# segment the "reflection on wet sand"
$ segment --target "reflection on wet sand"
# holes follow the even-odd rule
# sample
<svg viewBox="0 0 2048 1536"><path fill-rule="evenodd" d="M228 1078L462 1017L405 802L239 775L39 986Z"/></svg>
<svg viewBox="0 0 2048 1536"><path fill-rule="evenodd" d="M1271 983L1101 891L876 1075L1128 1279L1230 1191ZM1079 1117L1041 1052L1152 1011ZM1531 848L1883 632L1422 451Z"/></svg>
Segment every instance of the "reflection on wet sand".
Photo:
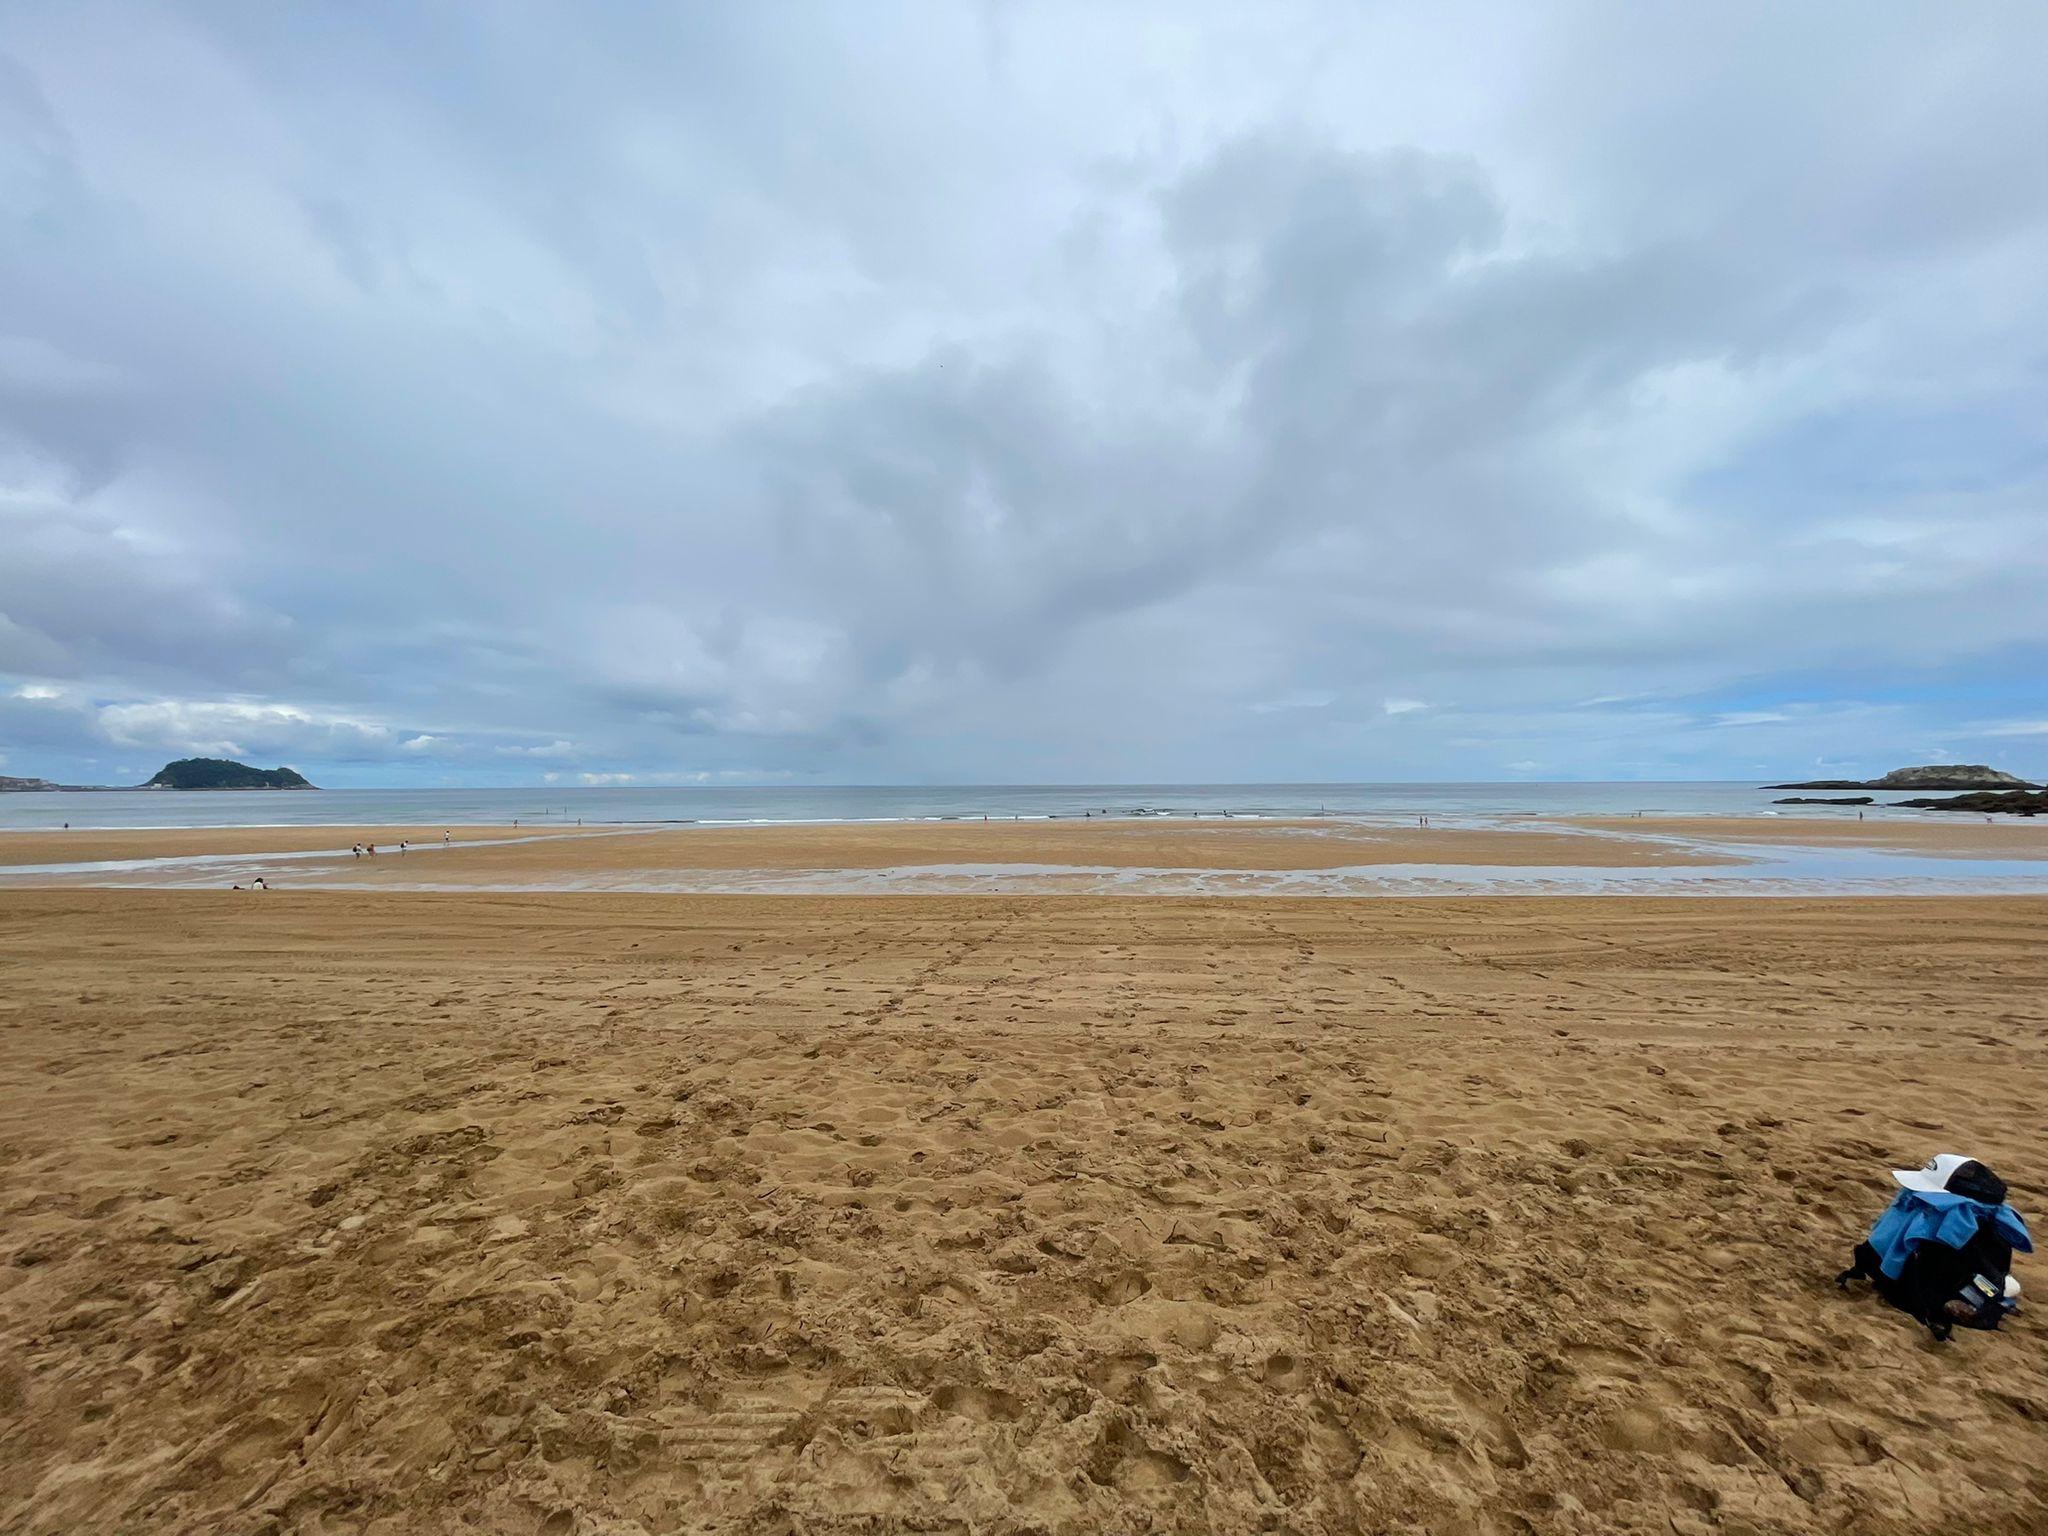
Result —
<svg viewBox="0 0 2048 1536"><path fill-rule="evenodd" d="M781 894L1263 896L1527 895L1798 895L1884 893L2024 894L2048 890L2048 836L2030 826L1798 824L1765 818L1544 823L1522 818L1473 819L1429 828L1364 822L849 824L731 828L598 829L540 835L510 831L368 859L296 838L269 848L255 831L186 834L168 857L146 834L95 833L79 847L100 857L62 860L49 834L0 835L0 884L183 888L270 882L303 889Z"/></svg>

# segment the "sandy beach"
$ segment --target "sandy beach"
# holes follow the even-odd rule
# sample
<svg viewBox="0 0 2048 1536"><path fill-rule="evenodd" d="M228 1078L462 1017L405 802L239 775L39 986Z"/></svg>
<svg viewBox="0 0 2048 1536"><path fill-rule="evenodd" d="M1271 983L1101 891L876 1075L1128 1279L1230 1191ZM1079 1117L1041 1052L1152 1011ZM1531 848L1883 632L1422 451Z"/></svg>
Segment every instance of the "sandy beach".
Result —
<svg viewBox="0 0 2048 1536"><path fill-rule="evenodd" d="M1949 857L2048 857L2048 821L2001 816L1995 818L1947 813L1910 817L1874 813L1862 822L1843 816L1721 817L1560 817L1555 825L1630 836L1691 838L1706 835L1725 843L1780 843L1896 849Z"/></svg>
<svg viewBox="0 0 2048 1536"><path fill-rule="evenodd" d="M1134 868L1156 867L1270 871L1328 869L1368 863L1428 863L1525 866L1584 864L1605 867L1734 863L1736 859L1623 831L1530 824L1512 829L1390 827L1343 821L1073 819L1057 821L981 821L749 826L486 828L464 828L453 859L444 859L440 831L373 828L361 833L306 828L64 833L0 831L0 872L9 865L288 852L329 852L329 861L295 866L325 881L520 883L627 876L674 869L783 871L992 864ZM354 859L349 845L358 836L377 840L378 863ZM421 859L389 857L409 837ZM2048 837L2023 841L2048 854Z"/></svg>
<svg viewBox="0 0 2048 1536"><path fill-rule="evenodd" d="M2048 901L770 899L538 894L20 890L0 897L0 1528L10 1531L1009 1532L1914 1532L2035 1529L2048 1518L2048 1377L2034 1319L1937 1348L1907 1319L1828 1281L1890 1192L1885 1170L1954 1146L1990 1157L2038 1219L2048 1166L2037 1110L2048 1092Z"/></svg>
<svg viewBox="0 0 2048 1536"><path fill-rule="evenodd" d="M265 878L273 887L334 890L719 894L1275 895L1600 894L1931 894L1946 893L2048 895L2048 830L2030 823L1910 822L1865 825L1809 818L1469 818L1423 826L1331 818L1290 821L1206 818L611 827L463 828L446 847L438 834L403 828L308 828L122 832L0 832L0 886L226 887ZM353 839L376 840L381 855L357 859L349 850Z"/></svg>
<svg viewBox="0 0 2048 1536"><path fill-rule="evenodd" d="M0 830L0 866L138 860L277 853L327 853L339 861L353 861L353 844L376 843L382 856L408 841L419 849L442 848L444 832L454 846L469 848L476 843L509 839L535 840L574 833L581 829L562 825L536 827L486 826L363 825L359 826L310 826L25 830Z"/></svg>

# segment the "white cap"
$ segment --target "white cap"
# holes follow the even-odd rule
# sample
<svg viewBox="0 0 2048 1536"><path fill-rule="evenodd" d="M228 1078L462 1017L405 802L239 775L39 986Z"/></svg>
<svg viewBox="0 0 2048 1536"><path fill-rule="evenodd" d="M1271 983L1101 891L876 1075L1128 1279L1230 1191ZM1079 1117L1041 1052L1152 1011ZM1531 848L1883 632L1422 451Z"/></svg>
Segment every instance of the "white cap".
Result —
<svg viewBox="0 0 2048 1536"><path fill-rule="evenodd" d="M1931 1158L1923 1168L1912 1170L1893 1170L1892 1176L1897 1183L1906 1189L1924 1192L1942 1192L1946 1190L1949 1179L1958 1168L1975 1160L1959 1154L1943 1153Z"/></svg>

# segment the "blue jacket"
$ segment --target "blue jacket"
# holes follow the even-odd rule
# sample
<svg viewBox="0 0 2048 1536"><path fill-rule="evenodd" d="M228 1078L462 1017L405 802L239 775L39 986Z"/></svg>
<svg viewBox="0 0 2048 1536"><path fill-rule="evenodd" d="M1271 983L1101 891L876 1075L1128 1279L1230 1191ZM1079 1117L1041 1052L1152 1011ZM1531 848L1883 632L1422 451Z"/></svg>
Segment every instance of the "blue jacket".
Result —
<svg viewBox="0 0 2048 1536"><path fill-rule="evenodd" d="M1897 1279L1909 1254L1921 1244L1931 1241L1958 1249L1968 1243L1984 1217L1991 1218L1996 1232L2018 1252L2033 1252L2030 1237L2021 1216L2008 1205L1993 1206L1951 1193L1902 1190L1870 1231L1867 1241L1879 1256L1881 1270L1889 1278Z"/></svg>

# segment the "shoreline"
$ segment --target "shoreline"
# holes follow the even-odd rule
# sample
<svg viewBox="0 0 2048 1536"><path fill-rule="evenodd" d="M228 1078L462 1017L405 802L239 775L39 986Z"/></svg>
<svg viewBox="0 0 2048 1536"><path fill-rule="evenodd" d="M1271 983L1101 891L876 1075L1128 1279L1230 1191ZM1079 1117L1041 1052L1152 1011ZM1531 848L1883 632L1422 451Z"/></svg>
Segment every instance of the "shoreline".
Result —
<svg viewBox="0 0 2048 1536"><path fill-rule="evenodd" d="M2027 824L1787 822L1774 818L1450 818L1426 827L1355 818L1140 818L836 822L760 825L526 826L452 829L447 846L435 828L377 829L382 855L358 858L327 828L0 832L0 890L46 886L193 887L254 882L331 890L714 894L953 894L1312 897L1531 894L1728 896L2048 893L2048 833ZM416 845L398 854L400 834Z"/></svg>
<svg viewBox="0 0 2048 1536"><path fill-rule="evenodd" d="M177 792L108 792L88 804L49 793L0 796L0 830L57 830L61 822L90 818L94 830L283 826L394 829L445 825L560 824L708 826L940 825L989 819L1057 824L1067 821L1323 820L1399 825L1421 816L1512 823L1531 819L1675 817L1691 823L1736 818L1780 823L1854 820L1854 809L1822 805L1779 807L1754 781L1498 782L1477 781L1329 784L906 785L634 785L591 788L542 785L461 789L321 789L281 801L278 793L209 792L180 799ZM1947 820L1953 814L1880 805L1866 809L1867 818L1888 823Z"/></svg>
<svg viewBox="0 0 2048 1536"><path fill-rule="evenodd" d="M1111 811L1086 815L1076 812L992 812L849 816L602 818L565 819L540 815L521 821L520 830L580 829L804 827L1042 823L1148 824L1153 823L1327 823L1390 826L1412 825L1419 813L1447 823L1547 823L1598 826L1669 822L1690 825L1757 821L1786 826L1825 825L1856 826L1978 824L1982 812L1946 812L1917 808L1874 806L1861 809L1885 814L1860 823L1853 811L1815 806L1789 810L1761 807L1730 810L1579 812L1535 808L1486 810L1383 808L1330 811L1274 810L1185 810ZM413 820L386 822L345 818L328 821L275 821L70 824L61 827L0 825L0 837L29 833L226 832L276 830L353 830L391 834L441 828L478 830L509 827L510 823L464 821L424 822ZM2025 826L2040 819L1991 812L1994 825Z"/></svg>

